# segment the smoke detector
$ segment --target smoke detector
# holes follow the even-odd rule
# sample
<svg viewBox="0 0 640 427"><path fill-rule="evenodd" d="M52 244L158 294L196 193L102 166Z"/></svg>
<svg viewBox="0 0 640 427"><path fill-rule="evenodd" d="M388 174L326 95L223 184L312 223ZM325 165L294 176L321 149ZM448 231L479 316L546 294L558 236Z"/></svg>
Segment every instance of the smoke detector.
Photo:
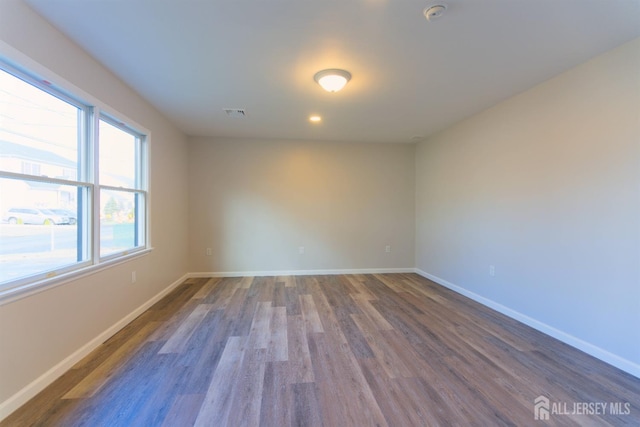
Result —
<svg viewBox="0 0 640 427"><path fill-rule="evenodd" d="M425 8L423 12L427 20L430 21L437 19L444 15L444 14L446 10L446 5L440 4L439 5L435 5Z"/></svg>

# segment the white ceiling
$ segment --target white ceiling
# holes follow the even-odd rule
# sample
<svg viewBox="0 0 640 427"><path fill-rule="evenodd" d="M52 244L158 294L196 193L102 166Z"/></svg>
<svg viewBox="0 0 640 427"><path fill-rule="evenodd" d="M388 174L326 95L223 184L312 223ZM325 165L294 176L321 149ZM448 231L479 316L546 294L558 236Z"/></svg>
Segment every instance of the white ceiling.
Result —
<svg viewBox="0 0 640 427"><path fill-rule="evenodd" d="M410 0L274 0L268 1L208 0L26 0L37 11L157 107L188 135L281 139L350 140L376 142L412 142L412 137L429 135L640 35L640 0L443 0L448 7L444 17L428 23L421 11L434 2ZM343 91L333 94L324 92L313 80L314 73L325 68L344 68L354 76ZM243 119L228 118L222 108L245 108L248 115ZM323 121L318 126L306 120L311 113L321 114Z"/></svg>

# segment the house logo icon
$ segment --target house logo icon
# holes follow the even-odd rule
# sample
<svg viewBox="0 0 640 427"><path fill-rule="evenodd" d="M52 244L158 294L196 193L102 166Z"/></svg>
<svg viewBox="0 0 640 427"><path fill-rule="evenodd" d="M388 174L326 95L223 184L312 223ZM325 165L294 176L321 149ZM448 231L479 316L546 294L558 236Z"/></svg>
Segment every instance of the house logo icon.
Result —
<svg viewBox="0 0 640 427"><path fill-rule="evenodd" d="M549 410L550 406L549 404L549 400L546 396L540 395L534 401L534 420L549 420Z"/></svg>

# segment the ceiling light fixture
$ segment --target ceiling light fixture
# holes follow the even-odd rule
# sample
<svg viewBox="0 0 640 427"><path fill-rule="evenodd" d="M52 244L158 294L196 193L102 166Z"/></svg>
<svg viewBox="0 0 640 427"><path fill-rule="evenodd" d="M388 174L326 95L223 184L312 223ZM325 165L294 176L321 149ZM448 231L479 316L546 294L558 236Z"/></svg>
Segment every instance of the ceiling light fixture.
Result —
<svg viewBox="0 0 640 427"><path fill-rule="evenodd" d="M316 122L316 123L321 121L322 120L321 116L317 115L311 115L309 118L310 121L312 122Z"/></svg>
<svg viewBox="0 0 640 427"><path fill-rule="evenodd" d="M329 92L336 92L342 89L351 78L351 74L347 71L338 69L327 69L317 72L314 76L314 80L324 89Z"/></svg>

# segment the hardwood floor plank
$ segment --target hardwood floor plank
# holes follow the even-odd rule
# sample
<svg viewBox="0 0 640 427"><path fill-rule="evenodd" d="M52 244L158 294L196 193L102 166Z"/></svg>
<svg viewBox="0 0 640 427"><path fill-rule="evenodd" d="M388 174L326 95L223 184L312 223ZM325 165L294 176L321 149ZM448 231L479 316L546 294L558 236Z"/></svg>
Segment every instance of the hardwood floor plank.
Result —
<svg viewBox="0 0 640 427"><path fill-rule="evenodd" d="M374 274L373 276L379 281L381 282L390 289L395 292L407 292L406 287L401 285L403 284L398 281L393 279L388 279L385 275L381 274Z"/></svg>
<svg viewBox="0 0 640 427"><path fill-rule="evenodd" d="M248 296L249 290L244 288L238 288L232 296L224 309L225 316L231 319L235 319L239 316L242 309Z"/></svg>
<svg viewBox="0 0 640 427"><path fill-rule="evenodd" d="M295 287L297 286L296 277L294 276L285 276L285 287Z"/></svg>
<svg viewBox="0 0 640 427"><path fill-rule="evenodd" d="M362 281L357 279L353 276L347 276L347 279L354 289L356 289L357 294L359 294L362 299L369 300L374 300L378 299L368 288Z"/></svg>
<svg viewBox="0 0 640 427"><path fill-rule="evenodd" d="M299 315L297 316L287 316L288 358L289 363L288 365L291 373L290 377L292 383L305 383L314 381L313 369L307 339L307 335L303 316Z"/></svg>
<svg viewBox="0 0 640 427"><path fill-rule="evenodd" d="M453 425L449 414L455 412L449 406L438 392L426 381L422 378L418 377L412 378L400 378L396 380L398 388L404 393L405 397L401 404L414 425L443 425L441 426Z"/></svg>
<svg viewBox="0 0 640 427"><path fill-rule="evenodd" d="M239 309L239 313L234 318L234 329L231 335L238 336L247 336L250 332L258 302L259 295L257 288L249 288L246 294ZM231 314L230 310L225 310L225 313Z"/></svg>
<svg viewBox="0 0 640 427"><path fill-rule="evenodd" d="M183 351L186 344L189 339L211 308L211 304L199 304L189 316L181 323L179 327L160 350L159 354L170 353L179 353Z"/></svg>
<svg viewBox="0 0 640 427"><path fill-rule="evenodd" d="M226 426L233 399L233 387L239 375L240 367L242 364L245 352L245 344L246 338L242 337L230 337L228 340L217 366L197 417L194 426L199 427L208 427L214 425Z"/></svg>
<svg viewBox="0 0 640 427"><path fill-rule="evenodd" d="M394 328L377 310L370 302L370 300L357 295L351 295L351 296L363 314L375 325L376 329L383 330L390 330Z"/></svg>
<svg viewBox="0 0 640 427"><path fill-rule="evenodd" d="M204 395L200 394L188 394L184 395L178 395L175 399L168 413L163 422L161 427L192 426L195 424L198 413L204 399Z"/></svg>
<svg viewBox="0 0 640 427"><path fill-rule="evenodd" d="M390 378L375 359L366 359L361 361L363 373L374 394L376 401L380 403L381 410L389 426L437 426L443 424L438 422L433 415L424 409L424 403L423 399L417 398L412 400L406 392L406 388L396 380ZM418 401L422 405L415 405L414 400Z"/></svg>
<svg viewBox="0 0 640 427"><path fill-rule="evenodd" d="M468 363L468 359L462 359L458 356L452 356L445 359L444 362L456 367L455 374L466 384L477 393L478 398L483 400L495 415L506 423L508 423L509 416L518 419L523 419L530 414L530 401L515 399L493 379L493 376L502 374L486 365L479 363L476 365L480 369L472 369Z"/></svg>
<svg viewBox="0 0 640 427"><path fill-rule="evenodd" d="M314 301L312 295L307 294L299 296L301 309L307 332L325 332L321 321Z"/></svg>
<svg viewBox="0 0 640 427"><path fill-rule="evenodd" d="M405 296L403 298L404 293L388 292L388 287L378 280L373 276L369 276L366 284L368 287L375 290L379 297L376 301L371 301L372 305L377 308L382 304L388 307L395 306L395 310L401 309L409 315L423 314L423 311L418 307L420 304L420 300L415 297L413 301Z"/></svg>
<svg viewBox="0 0 640 427"><path fill-rule="evenodd" d="M316 392L316 388L315 384L309 383L300 383L296 384L291 384L291 394L293 402L290 404L292 408L291 426L302 427L323 427L322 417ZM271 424L277 426L280 424ZM323 425L329 426L327 423Z"/></svg>
<svg viewBox="0 0 640 427"><path fill-rule="evenodd" d="M233 397L231 407L226 425L240 427L257 426L259 425L264 383L266 353L266 349L247 349L246 353L242 362L241 369L242 374L238 374L235 379Z"/></svg>
<svg viewBox="0 0 640 427"><path fill-rule="evenodd" d="M446 419L441 424L448 424L447 420L458 420L464 424L469 423L474 423L469 413L465 408L464 399L467 392L457 381L455 376L450 371L456 367L446 367L441 360L415 350L413 345L397 330L380 332L393 348L401 348L405 350L397 355L416 377L417 383L410 383L417 387L420 386L423 390L423 395L422 405L431 409L428 416L440 419L438 415L442 409L447 415ZM409 381L403 378L398 378L397 383L402 384ZM437 401L437 405L431 403Z"/></svg>
<svg viewBox="0 0 640 427"><path fill-rule="evenodd" d="M271 302L259 302L257 305L251 326L249 335L248 344L249 348L258 349L264 349L268 348L270 339L270 327L273 314L273 309L271 306Z"/></svg>
<svg viewBox="0 0 640 427"><path fill-rule="evenodd" d="M221 279L219 278L211 278L205 283L195 295L193 295L192 299L203 299L207 297L214 287L219 283Z"/></svg>
<svg viewBox="0 0 640 427"><path fill-rule="evenodd" d="M323 419L327 425L358 426L366 425L381 426L387 426L386 421L356 359L348 348L329 336L321 334L310 334L308 338L316 382L320 391L319 398Z"/></svg>
<svg viewBox="0 0 640 427"><path fill-rule="evenodd" d="M354 425L355 420L349 418L347 410L348 395L342 383L336 381L335 378L339 377L337 365L329 362L331 350L326 344L326 336L317 333L308 335L308 340L314 374L316 390L323 423L328 426L338 426L336 425L349 426Z"/></svg>
<svg viewBox="0 0 640 427"><path fill-rule="evenodd" d="M275 277L258 277L253 280L252 288L258 289L258 301L263 302L273 302L274 296L275 287L276 287Z"/></svg>
<svg viewBox="0 0 640 427"><path fill-rule="evenodd" d="M390 378L410 377L414 375L404 364L402 360L396 353L403 350L400 348L393 348L368 320L361 315L352 314L351 316L363 335L369 346L373 352L377 361Z"/></svg>
<svg viewBox="0 0 640 427"><path fill-rule="evenodd" d="M298 287L285 287L285 296L287 312L287 315L295 316L296 315L301 315L302 313L300 306Z"/></svg>
<svg viewBox="0 0 640 427"><path fill-rule="evenodd" d="M289 352L288 348L287 323L286 307L273 307L269 333L269 340L267 348L267 361L287 361Z"/></svg>
<svg viewBox="0 0 640 427"><path fill-rule="evenodd" d="M283 283L285 287L296 287L295 276L279 276L275 279L277 283Z"/></svg>
<svg viewBox="0 0 640 427"><path fill-rule="evenodd" d="M159 317L159 320L175 314L175 308L183 305L197 293L208 280L207 278L201 279L188 279L162 299L154 304L149 310Z"/></svg>
<svg viewBox="0 0 640 427"><path fill-rule="evenodd" d="M279 362L267 362L265 366L262 398L259 425L264 426L292 426L292 415L291 411L293 406L291 401L295 398L291 393L291 389L289 386L289 371L287 363Z"/></svg>
<svg viewBox="0 0 640 427"><path fill-rule="evenodd" d="M156 329L157 325L155 322L150 322L121 346L107 359L85 377L74 387L61 398L66 399L73 399L91 397L118 371L118 368L125 364L135 353L141 346L152 332Z"/></svg>
<svg viewBox="0 0 640 427"><path fill-rule="evenodd" d="M254 280L254 277L252 276L242 277L240 287L244 289L249 289L251 286Z"/></svg>
<svg viewBox="0 0 640 427"><path fill-rule="evenodd" d="M329 335L336 336L342 342L349 346L354 356L359 359L374 357L374 353L369 344L356 324L348 310L336 307L330 315L326 316L324 310L322 319L323 323L330 326L328 330Z"/></svg>
<svg viewBox="0 0 640 427"><path fill-rule="evenodd" d="M203 301L204 302L212 305L212 310L224 310L230 302L234 294L241 287L241 281L237 278L229 279L231 278L224 278L217 282L215 291L210 293Z"/></svg>
<svg viewBox="0 0 640 427"><path fill-rule="evenodd" d="M165 407L163 403L163 394L179 377L173 369L175 358L174 354L156 355L162 343L152 342L147 342L133 355L128 359L125 367L119 368L101 388L91 397L83 400L83 404L79 405L74 418L82 426L107 425L112 426L125 425L148 424L147 420L141 419L146 416L164 415ZM152 400L160 405L152 412L145 411L145 406ZM148 362L155 359L154 364ZM160 388L160 393L155 392ZM139 380L144 377L144 381Z"/></svg>
<svg viewBox="0 0 640 427"><path fill-rule="evenodd" d="M226 347L226 342L220 341L207 341L204 346L199 358L194 357L191 364L187 366L189 369L185 373L181 383L176 391L183 394L200 394L204 396L207 392L223 353Z"/></svg>
<svg viewBox="0 0 640 427"><path fill-rule="evenodd" d="M232 327L232 323L229 319L225 318L220 310L216 310L208 313L200 324L198 329L193 333L186 346L183 352L178 355L176 362L178 366L188 367L195 370L197 366L204 368L198 372L201 377L205 377L209 376L209 369L203 369L208 366L213 369L229 336ZM185 394L202 394L206 392L206 388L203 390L198 387L197 391L192 390Z"/></svg>
<svg viewBox="0 0 640 427"><path fill-rule="evenodd" d="M349 291L352 287L347 288L342 285L342 281L326 281L318 280L322 291L315 291L314 296L322 323L326 326L324 331L339 338L340 342L347 343L356 358L364 358L373 357L373 353L369 345L353 320L351 316L353 314L362 313L359 307L350 296Z"/></svg>
<svg viewBox="0 0 640 427"><path fill-rule="evenodd" d="M385 298L375 302L374 305L378 310L392 326L406 337L408 343L420 354L425 358L431 360L438 360L450 353L449 350L429 328L424 327L416 317L411 315L409 310L403 311L399 309L402 305L390 301Z"/></svg>
<svg viewBox="0 0 640 427"><path fill-rule="evenodd" d="M193 311L201 302L201 300L191 298L182 305L175 313L175 314L164 321L158 321L158 328L148 337L148 341L161 341L166 342L176 331L180 327L182 323Z"/></svg>
<svg viewBox="0 0 640 427"><path fill-rule="evenodd" d="M350 285L348 281L340 279L340 276L323 276L317 280L318 288L312 291L312 295L320 289L322 294L330 306L335 310L339 310L347 313L348 314L358 313L359 311L353 301L349 296L354 287Z"/></svg>
<svg viewBox="0 0 640 427"><path fill-rule="evenodd" d="M158 426L162 424L170 411L174 402L174 398L180 383L188 368L182 367L177 367L174 362L176 355L172 355L165 358L164 364L158 364L156 372L150 373L147 377L147 382L144 386L136 385L134 388L140 390L138 403L130 413L130 419L135 421L130 425L141 425ZM98 419L94 425L98 425Z"/></svg>
<svg viewBox="0 0 640 427"><path fill-rule="evenodd" d="M337 318L335 312L322 292L321 288L315 288L311 287L310 290L313 294L314 301L316 305L316 310L323 326L323 331L331 338L344 345L350 345L340 322ZM308 329L307 328L308 333L314 332ZM354 328L351 329L357 329L353 323ZM354 333L355 337L358 334ZM362 338L361 341L365 341ZM348 315L349 320L351 320Z"/></svg>
<svg viewBox="0 0 640 427"><path fill-rule="evenodd" d="M273 296L272 305L275 307L286 307L287 305L285 290L286 289L284 283L280 282L275 283L275 288L273 292Z"/></svg>

